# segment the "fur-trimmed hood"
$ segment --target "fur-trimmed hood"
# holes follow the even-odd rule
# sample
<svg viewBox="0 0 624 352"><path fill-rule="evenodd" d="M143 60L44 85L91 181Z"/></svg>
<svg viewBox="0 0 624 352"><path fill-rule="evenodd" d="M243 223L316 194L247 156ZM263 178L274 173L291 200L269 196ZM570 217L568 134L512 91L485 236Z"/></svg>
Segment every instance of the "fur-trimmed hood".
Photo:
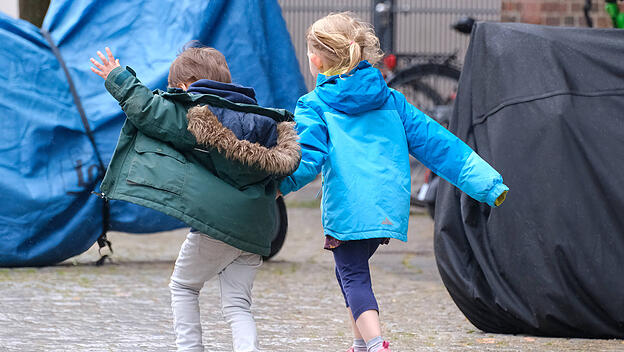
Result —
<svg viewBox="0 0 624 352"><path fill-rule="evenodd" d="M289 175L297 169L301 158L301 151L296 130L294 128L295 122L282 122L277 124L277 143L274 147L268 148L258 143L252 143L246 140L238 139L234 133L222 124L208 106L197 106L190 109L187 114L188 124L188 129L195 137L199 145L214 148L228 159L238 161L242 163L259 169L273 175Z"/></svg>

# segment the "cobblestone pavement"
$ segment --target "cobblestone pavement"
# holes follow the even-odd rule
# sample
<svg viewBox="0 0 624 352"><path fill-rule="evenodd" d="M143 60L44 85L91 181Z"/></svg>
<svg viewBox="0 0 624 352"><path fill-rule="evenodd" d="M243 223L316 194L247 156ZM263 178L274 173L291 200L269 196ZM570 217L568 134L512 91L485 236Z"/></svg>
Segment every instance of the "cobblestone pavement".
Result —
<svg viewBox="0 0 624 352"><path fill-rule="evenodd" d="M169 292L167 286L173 263L186 232L180 230L152 235L109 234L115 248L114 263L99 267L91 265L98 257L95 248L58 266L39 268L0 269L0 351L174 351ZM483 333L470 324L453 303L438 276L433 254L433 223L423 214L416 214L411 217L408 244L392 241L389 246L383 246L372 260L373 283L380 304L384 335L390 341L393 351L624 351L624 341L548 338ZM283 250L272 260L264 264L254 286L254 313L257 321L261 346L264 351L345 351L351 341L347 318L339 289L334 280L331 253L322 249L320 214L312 202L305 203L291 199L289 210L289 234ZM204 342L208 351L231 351L229 329L221 319L217 281L206 283L200 300L204 330Z"/></svg>

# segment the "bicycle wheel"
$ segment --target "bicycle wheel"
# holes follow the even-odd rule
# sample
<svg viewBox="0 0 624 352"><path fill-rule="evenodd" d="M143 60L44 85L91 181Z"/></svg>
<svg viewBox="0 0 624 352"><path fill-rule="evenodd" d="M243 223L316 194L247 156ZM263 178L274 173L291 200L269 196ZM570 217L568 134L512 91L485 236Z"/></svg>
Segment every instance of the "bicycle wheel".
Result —
<svg viewBox="0 0 624 352"><path fill-rule="evenodd" d="M404 94L408 102L425 112L432 111L436 106L449 105L453 103L455 96L461 71L457 68L449 64L428 63L424 64L417 64L409 67L398 72L388 80L388 86L397 90Z"/></svg>
<svg viewBox="0 0 624 352"><path fill-rule="evenodd" d="M388 80L388 86L397 90L404 94L408 102L439 122L443 125L448 124L449 114L456 95L461 70L448 64L427 63L414 65L398 72ZM410 156L410 167L412 196L417 193L424 183L425 166ZM418 201L416 197L411 196L411 204L423 208L426 204Z"/></svg>
<svg viewBox="0 0 624 352"><path fill-rule="evenodd" d="M278 197L276 200L276 216L277 228L276 232L275 237L272 241L270 255L262 257L266 261L276 255L282 247L284 243L286 236L288 225L286 206L283 197Z"/></svg>

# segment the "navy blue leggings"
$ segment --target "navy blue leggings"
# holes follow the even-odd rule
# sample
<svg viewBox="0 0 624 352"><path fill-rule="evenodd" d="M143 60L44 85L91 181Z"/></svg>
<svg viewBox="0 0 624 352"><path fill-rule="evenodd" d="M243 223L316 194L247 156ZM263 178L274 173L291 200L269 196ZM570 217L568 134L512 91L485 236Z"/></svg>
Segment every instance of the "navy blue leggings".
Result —
<svg viewBox="0 0 624 352"><path fill-rule="evenodd" d="M370 258L378 248L382 240L377 238L369 239L345 241L332 250L334 257L336 266L335 273L345 299L346 306L351 308L352 314L355 321L364 312L368 310L374 310L379 311L377 302L374 295L372 288L369 266L368 262Z"/></svg>

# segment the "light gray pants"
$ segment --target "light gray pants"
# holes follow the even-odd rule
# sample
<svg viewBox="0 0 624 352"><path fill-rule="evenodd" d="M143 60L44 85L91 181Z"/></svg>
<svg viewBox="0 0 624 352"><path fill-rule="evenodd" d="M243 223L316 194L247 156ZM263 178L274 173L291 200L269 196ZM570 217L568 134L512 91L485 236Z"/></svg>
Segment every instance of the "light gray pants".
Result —
<svg viewBox="0 0 624 352"><path fill-rule="evenodd" d="M258 351L256 325L250 310L251 302L251 292L257 268L263 263L260 255L243 251L198 232L190 232L183 244L176 262L169 286L171 293L171 302L173 313L175 334L178 351L204 351L199 306L199 293L205 282L218 275L220 281L222 310L224 318L231 325L233 341L233 351L238 352Z"/></svg>

